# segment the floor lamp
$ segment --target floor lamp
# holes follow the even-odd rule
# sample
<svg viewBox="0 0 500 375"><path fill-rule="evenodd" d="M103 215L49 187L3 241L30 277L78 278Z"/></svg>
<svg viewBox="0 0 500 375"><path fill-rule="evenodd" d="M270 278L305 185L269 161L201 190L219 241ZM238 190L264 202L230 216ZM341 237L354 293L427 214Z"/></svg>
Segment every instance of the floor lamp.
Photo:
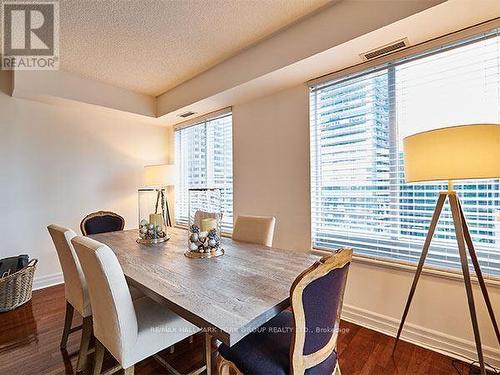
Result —
<svg viewBox="0 0 500 375"><path fill-rule="evenodd" d="M157 190L157 194L155 208L155 214L158 214L159 207L160 207L164 225L171 227L172 225L169 209L168 200L165 193L168 186L173 186L175 183L175 165L171 164L165 164L161 165L152 165L144 167L144 186L155 188ZM164 211L163 207L167 208Z"/></svg>
<svg viewBox="0 0 500 375"><path fill-rule="evenodd" d="M453 189L453 180L496 178L500 177L500 125L494 124L476 124L444 128L415 134L404 139L404 153L405 177L407 182L416 182L440 180L448 180L448 190L440 192L406 304L396 338L395 349L401 334L429 249L432 238L442 210L447 198L450 204L469 308L481 374L486 375L485 366L468 263L467 249L497 337L500 346L500 335L498 326L471 237L458 194Z"/></svg>

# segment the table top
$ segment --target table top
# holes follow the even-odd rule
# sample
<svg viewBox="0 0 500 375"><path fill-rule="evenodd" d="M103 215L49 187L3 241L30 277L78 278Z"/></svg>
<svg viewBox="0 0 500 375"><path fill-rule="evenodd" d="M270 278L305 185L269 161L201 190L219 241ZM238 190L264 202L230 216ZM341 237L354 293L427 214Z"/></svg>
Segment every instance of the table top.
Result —
<svg viewBox="0 0 500 375"><path fill-rule="evenodd" d="M188 233L185 229L169 228L170 241L155 245L137 244L138 230L131 230L98 234L90 237L109 246L115 253L129 282L141 289L144 293L199 327L207 330L211 334L228 345L233 345L253 330L257 328L288 307L290 287L297 276L320 257L311 253L291 251L236 241L224 237L221 242L226 254L215 258L194 259L183 256L187 247Z"/></svg>

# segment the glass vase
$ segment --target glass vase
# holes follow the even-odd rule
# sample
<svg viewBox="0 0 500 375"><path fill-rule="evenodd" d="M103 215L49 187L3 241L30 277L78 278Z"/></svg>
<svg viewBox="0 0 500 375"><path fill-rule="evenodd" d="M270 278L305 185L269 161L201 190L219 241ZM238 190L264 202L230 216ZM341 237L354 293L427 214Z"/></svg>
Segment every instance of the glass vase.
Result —
<svg viewBox="0 0 500 375"><path fill-rule="evenodd" d="M138 190L138 217L139 237L138 242L147 244L150 243L159 243L168 240L167 229L167 216L168 211L166 208L166 191L162 188L143 188Z"/></svg>
<svg viewBox="0 0 500 375"><path fill-rule="evenodd" d="M189 201L188 205L189 219L188 244L188 250L185 252L187 257L205 258L222 255L223 251L221 244L222 203L220 189L199 188L197 189L189 189Z"/></svg>

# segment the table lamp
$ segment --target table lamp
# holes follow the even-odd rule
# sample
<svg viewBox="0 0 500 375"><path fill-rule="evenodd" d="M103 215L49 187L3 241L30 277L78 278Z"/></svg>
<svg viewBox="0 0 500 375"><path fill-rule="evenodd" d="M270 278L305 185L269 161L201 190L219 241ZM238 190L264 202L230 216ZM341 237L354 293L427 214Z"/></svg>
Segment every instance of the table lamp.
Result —
<svg viewBox="0 0 500 375"><path fill-rule="evenodd" d="M163 192L165 192L164 188L175 185L175 175L176 177L175 165L171 164L164 164L160 165L152 165L144 167L144 186L158 189L157 190L157 196L154 215L160 215L158 212L158 207L161 201L162 212L161 213L161 218L163 218L163 222L168 226L172 226L169 212L168 199ZM166 212L163 212L164 202L166 207ZM154 223L155 221L150 218L150 222Z"/></svg>
<svg viewBox="0 0 500 375"><path fill-rule="evenodd" d="M466 251L468 251L500 346L500 335L498 326L480 267L466 220L457 192L453 190L453 180L500 178L500 124L474 124L437 129L416 134L405 138L403 142L405 175L406 182L414 182L448 180L448 190L440 192L427 234L396 338L395 349L401 334L418 281L421 274L435 229L447 197L450 205L469 307L472 323L481 374L486 375L485 367L477 318Z"/></svg>

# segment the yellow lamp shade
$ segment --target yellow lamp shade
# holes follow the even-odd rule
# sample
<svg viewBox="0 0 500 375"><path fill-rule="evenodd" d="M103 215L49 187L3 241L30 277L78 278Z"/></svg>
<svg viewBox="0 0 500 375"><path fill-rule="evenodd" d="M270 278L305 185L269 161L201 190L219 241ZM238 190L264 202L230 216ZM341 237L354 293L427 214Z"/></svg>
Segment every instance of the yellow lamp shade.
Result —
<svg viewBox="0 0 500 375"><path fill-rule="evenodd" d="M144 185L148 187L160 187L174 185L175 183L175 165L169 164L164 164L162 165L157 165L145 166L144 171Z"/></svg>
<svg viewBox="0 0 500 375"><path fill-rule="evenodd" d="M406 137L403 142L404 154L405 178L407 182L471 179L496 178L500 177L500 124L474 124L437 129L420 133Z"/></svg>

